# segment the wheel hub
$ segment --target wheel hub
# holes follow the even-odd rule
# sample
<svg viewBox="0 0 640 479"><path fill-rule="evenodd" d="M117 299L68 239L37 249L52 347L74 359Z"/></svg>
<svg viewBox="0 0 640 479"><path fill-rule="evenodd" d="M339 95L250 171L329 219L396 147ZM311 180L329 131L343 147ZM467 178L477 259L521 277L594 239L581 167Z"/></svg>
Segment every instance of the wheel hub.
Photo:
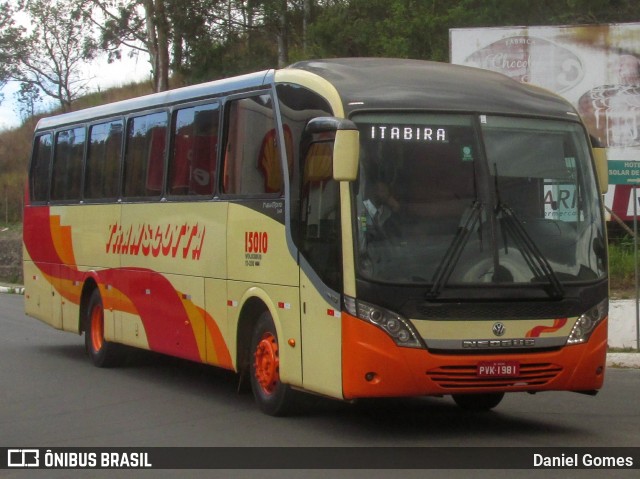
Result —
<svg viewBox="0 0 640 479"><path fill-rule="evenodd" d="M260 341L257 345L254 355L254 362L255 376L258 382L265 393L270 394L274 391L279 381L279 365L278 344L274 335L270 333L265 333Z"/></svg>

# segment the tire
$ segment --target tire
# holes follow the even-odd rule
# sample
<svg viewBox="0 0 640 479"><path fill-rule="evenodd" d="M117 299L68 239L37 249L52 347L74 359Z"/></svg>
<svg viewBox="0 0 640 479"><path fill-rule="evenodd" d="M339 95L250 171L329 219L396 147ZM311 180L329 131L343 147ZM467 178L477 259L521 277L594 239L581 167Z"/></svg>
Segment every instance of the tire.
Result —
<svg viewBox="0 0 640 479"><path fill-rule="evenodd" d="M270 313L266 311L260 315L254 327L250 344L250 384L256 403L263 412L272 416L287 416L295 411L299 402L296 391L292 390L290 386L281 382L279 371L280 360L279 355L279 344L276 330Z"/></svg>
<svg viewBox="0 0 640 479"><path fill-rule="evenodd" d="M452 395L453 399L458 406L466 410L473 411L487 411L496 407L502 400L504 396L504 393L486 393L484 394L470 394L466 395L462 394L458 395Z"/></svg>
<svg viewBox="0 0 640 479"><path fill-rule="evenodd" d="M85 345L86 351L94 365L98 367L113 367L121 364L123 360L123 352L120 345L109 342L104 339L104 310L99 290L95 289L91 294L84 319Z"/></svg>

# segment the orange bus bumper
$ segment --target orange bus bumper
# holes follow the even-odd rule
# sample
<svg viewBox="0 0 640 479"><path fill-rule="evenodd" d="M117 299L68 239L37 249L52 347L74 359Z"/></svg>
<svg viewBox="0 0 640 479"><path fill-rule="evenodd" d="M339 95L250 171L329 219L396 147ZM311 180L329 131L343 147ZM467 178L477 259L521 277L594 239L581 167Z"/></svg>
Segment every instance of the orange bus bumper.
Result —
<svg viewBox="0 0 640 479"><path fill-rule="evenodd" d="M535 353L505 352L501 354L433 354L426 350L398 347L388 335L376 327L343 312L342 316L343 338L342 352L343 372L343 394L345 399L371 397L416 396L476 393L560 390L567 391L592 392L602 387L606 362L607 336L607 318L599 325L585 344L566 346L558 350ZM476 371L478 361L519 361L520 371L518 377L500 378L477 377Z"/></svg>

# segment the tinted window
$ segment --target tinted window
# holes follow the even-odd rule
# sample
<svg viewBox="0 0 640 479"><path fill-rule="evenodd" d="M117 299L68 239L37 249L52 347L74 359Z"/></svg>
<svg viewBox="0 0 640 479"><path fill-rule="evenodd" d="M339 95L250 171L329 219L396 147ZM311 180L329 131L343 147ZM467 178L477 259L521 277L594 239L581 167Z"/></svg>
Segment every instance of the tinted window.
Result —
<svg viewBox="0 0 640 479"><path fill-rule="evenodd" d="M31 162L30 182L31 198L34 201L47 201L49 193L49 166L51 163L51 152L52 148L51 133L37 137L33 149L33 158Z"/></svg>
<svg viewBox="0 0 640 479"><path fill-rule="evenodd" d="M122 121L114 121L106 123L95 125L90 128L89 147L86 164L85 185L85 199L114 198L118 196L118 181L120 169L121 151L123 132L123 126Z"/></svg>
<svg viewBox="0 0 640 479"><path fill-rule="evenodd" d="M79 200L82 175L82 165L84 152L85 134L85 129L82 127L59 132L56 136L56 141L53 168L51 195L51 200Z"/></svg>
<svg viewBox="0 0 640 479"><path fill-rule="evenodd" d="M223 191L230 194L255 195L261 195L281 192L283 188L283 180L280 156L280 148L275 126L273 106L270 95L261 95L253 97L230 102L228 113L228 129L225 153Z"/></svg>
<svg viewBox="0 0 640 479"><path fill-rule="evenodd" d="M124 197L141 197L160 196L162 192L164 161L166 146L167 116L165 112L161 112L130 119L128 123L127 136L127 143L124 166Z"/></svg>
<svg viewBox="0 0 640 479"><path fill-rule="evenodd" d="M340 203L339 184L333 178L333 156L334 138L316 134L311 144L303 151L301 201L302 206L300 247L303 254L320 277L328 286L337 291L342 290L342 262L340 224Z"/></svg>
<svg viewBox="0 0 640 479"><path fill-rule="evenodd" d="M299 228L301 216L305 213L301 211L301 196L307 194L302 187L306 187L308 178L303 179L301 173L306 170L302 160L311 153L305 153L309 147L311 137L304 134L305 128L310 119L317 117L332 116L331 108L324 98L313 92L301 86L290 84L280 84L276 86L285 135L290 135L291 147L287 146L287 152L291 193L291 224L293 237L296 242L300 241L301 235ZM299 243L300 247L304 248L304 243ZM313 148L321 148L317 146Z"/></svg>
<svg viewBox="0 0 640 479"><path fill-rule="evenodd" d="M178 110L175 116L173 149L169 164L168 193L172 195L212 195L214 191L218 142L219 108L216 103Z"/></svg>

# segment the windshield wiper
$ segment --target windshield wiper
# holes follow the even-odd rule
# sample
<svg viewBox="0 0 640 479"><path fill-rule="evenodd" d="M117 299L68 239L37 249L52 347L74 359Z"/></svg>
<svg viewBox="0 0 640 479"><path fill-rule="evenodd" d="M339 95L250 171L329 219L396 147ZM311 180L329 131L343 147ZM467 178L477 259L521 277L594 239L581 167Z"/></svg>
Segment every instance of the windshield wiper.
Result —
<svg viewBox="0 0 640 479"><path fill-rule="evenodd" d="M499 176L497 163L494 163L495 174L494 181L495 198L496 204L495 211L496 215L502 212L503 224L503 233L510 233L529 268L534 274L534 278L541 278L546 277L551 287L551 291L546 290L550 297L554 299L561 299L564 295L564 289L553 269L547 259L530 236L513 210L506 204L502 202L500 192L498 181ZM506 236L505 238L505 248L506 246Z"/></svg>
<svg viewBox="0 0 640 479"><path fill-rule="evenodd" d="M431 299L438 297L442 289L449 279L461 255L463 250L476 226L480 219L483 204L476 199L471 206L465 212L462 217L456 233L443 258L434 274L433 284L431 290L426 293L426 298Z"/></svg>
<svg viewBox="0 0 640 479"><path fill-rule="evenodd" d="M495 212L502 212L503 226L506 232L510 233L525 261L536 278L541 278L546 277L551 287L551 291L548 292L551 298L558 299L564 297L564 290L562 285L546 257L542 253L526 230L517 216L509 206L499 201Z"/></svg>

